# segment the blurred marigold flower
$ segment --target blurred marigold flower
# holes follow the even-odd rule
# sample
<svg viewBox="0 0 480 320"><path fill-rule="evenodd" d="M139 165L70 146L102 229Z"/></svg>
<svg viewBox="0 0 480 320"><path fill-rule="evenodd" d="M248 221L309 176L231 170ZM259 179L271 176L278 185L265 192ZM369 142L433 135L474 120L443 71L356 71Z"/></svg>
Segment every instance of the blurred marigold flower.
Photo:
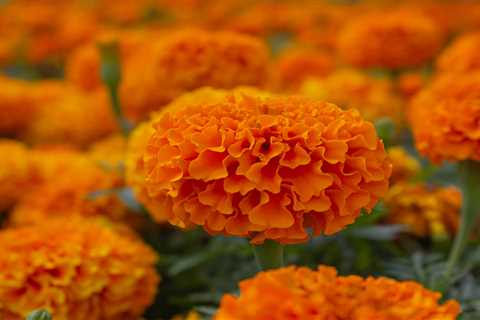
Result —
<svg viewBox="0 0 480 320"><path fill-rule="evenodd" d="M205 86L210 86L220 88L231 88L241 85L259 86L266 82L268 71L268 50L260 40L244 35L227 32L210 32L194 29L176 31L160 40L148 44L125 61L120 90L120 100L127 116L134 120L145 119L149 113L170 102L175 98L184 93Z"/></svg>
<svg viewBox="0 0 480 320"><path fill-rule="evenodd" d="M31 168L27 148L21 143L14 140L0 139L0 213L10 208L24 193L26 188L29 184L31 177Z"/></svg>
<svg viewBox="0 0 480 320"><path fill-rule="evenodd" d="M276 78L275 81L275 86L282 88L295 88L301 85L304 80L309 77L322 77L331 73L335 67L335 63L331 55L321 51L302 49L292 49L283 53L274 64L272 72Z"/></svg>
<svg viewBox="0 0 480 320"><path fill-rule="evenodd" d="M183 316L179 315L173 317L171 320L201 320L200 316L197 312L193 311L192 311L187 314L188 315Z"/></svg>
<svg viewBox="0 0 480 320"><path fill-rule="evenodd" d="M438 304L442 294L426 289L414 281L406 281L402 282L383 277L377 278L370 277L365 279L358 276L338 276L335 269L331 267L320 266L317 271L302 267L290 267L259 273L253 278L240 282L240 293L238 297L228 294L223 297L215 320L241 320L245 319L254 320L259 319L284 320L288 319L319 320L347 319L352 320L434 320L455 320L460 312L460 305L455 301L451 300L442 305Z"/></svg>
<svg viewBox="0 0 480 320"><path fill-rule="evenodd" d="M154 131L147 143L143 157L145 179L143 185L149 197L166 208L170 223L183 227L193 224L203 226L208 232L251 237L253 243L261 243L266 239L273 239L283 243L301 242L309 238L305 228L312 228L314 233L335 233L354 221L362 208L371 209L387 191L391 165L371 123L364 121L356 110L343 111L334 105L312 101L299 97L278 97L244 92L228 95L225 99L204 103L192 103L165 110L152 122Z"/></svg>
<svg viewBox="0 0 480 320"><path fill-rule="evenodd" d="M8 29L18 31L17 43L14 47L21 50L20 54L29 61L35 63L40 63L48 60L63 59L70 51L84 42L89 40L98 30L98 22L96 18L90 11L86 10L70 1L65 2L35 1L26 3L22 1L11 1L0 7L0 15Z"/></svg>
<svg viewBox="0 0 480 320"><path fill-rule="evenodd" d="M374 78L354 69L345 69L336 71L324 78L313 79L307 79L300 88L299 92L309 97L337 104L344 109L358 109L363 116L371 122L383 117L388 117L397 123L401 122L403 117L402 112L402 101L395 93L392 83L387 79Z"/></svg>
<svg viewBox="0 0 480 320"><path fill-rule="evenodd" d="M406 182L411 179L415 177L420 171L421 167L419 161L414 157L407 152L404 148L399 146L395 146L388 149L388 155L392 163L392 174L390 180L391 186L401 182Z"/></svg>
<svg viewBox="0 0 480 320"><path fill-rule="evenodd" d="M402 74L398 77L397 82L397 87L402 96L409 99L419 92L425 85L427 81L426 82L426 77L419 72L410 72Z"/></svg>
<svg viewBox="0 0 480 320"><path fill-rule="evenodd" d="M124 165L126 153L127 143L127 139L123 135L119 134L115 134L102 139L97 141L91 144L87 152L87 156L99 165L107 169L112 170L117 170L122 171Z"/></svg>
<svg viewBox="0 0 480 320"><path fill-rule="evenodd" d="M463 35L454 40L452 44L439 55L437 61L436 65L439 72L462 73L476 71L480 71L480 32L476 32Z"/></svg>
<svg viewBox="0 0 480 320"><path fill-rule="evenodd" d="M348 23L340 33L337 45L339 54L344 61L354 66L364 68L380 68L399 69L421 65L433 58L443 43L443 35L438 26L429 17L414 10L393 10L387 12L381 11L360 16Z"/></svg>
<svg viewBox="0 0 480 320"><path fill-rule="evenodd" d="M478 124L480 120L480 72L464 74L445 74L440 76L413 98L408 110L408 116L415 139L416 147L420 153L428 157L434 162L439 162L443 160L480 160L480 128Z"/></svg>
<svg viewBox="0 0 480 320"><path fill-rule="evenodd" d="M389 191L385 201L389 213L385 221L392 224L400 224L408 226L411 232L418 236L423 237L430 236L436 238L443 238L455 235L458 228L461 204L461 194L459 190L453 187L443 188L429 188L425 185L421 184L415 185L404 184L400 183L392 187Z"/></svg>
<svg viewBox="0 0 480 320"><path fill-rule="evenodd" d="M17 205L10 214L9 221L11 225L38 224L52 217L81 216L104 216L116 220L121 220L127 217L129 211L112 190L123 187L124 183L122 178L118 171L103 167L84 154L66 149L58 148L53 149L37 150L31 152L31 162L34 178L35 187L30 188L25 192Z"/></svg>
<svg viewBox="0 0 480 320"><path fill-rule="evenodd" d="M36 97L37 111L31 123L22 134L23 139L33 144L56 143L68 143L80 146L84 146L96 140L106 136L116 130L116 124L110 109L108 96L105 91L101 90L90 93L85 93L70 85L61 83L40 83L35 85L34 89L37 93ZM48 90L48 86L52 87L57 86L59 90L52 88L52 92Z"/></svg>
<svg viewBox="0 0 480 320"><path fill-rule="evenodd" d="M106 30L100 33L89 43L77 48L67 59L65 69L65 76L67 81L87 91L91 91L104 86L100 74L101 60L98 45L104 43L117 42L119 46L120 57L123 62L127 60L132 54L141 49L147 43L161 40L162 33L154 29L148 29L146 30L123 31L115 30Z"/></svg>
<svg viewBox="0 0 480 320"><path fill-rule="evenodd" d="M58 320L67 319L137 319L153 301L159 279L154 266L157 258L154 251L138 240L131 237L123 237L110 228L97 222L78 219L53 219L38 225L6 229L0 232L0 314L1 319L21 320L34 309L45 308L53 313L53 318Z"/></svg>
<svg viewBox="0 0 480 320"><path fill-rule="evenodd" d="M33 91L33 85L26 81L0 76L0 134L5 135L13 135L17 134L23 130L31 123L34 114L36 110L35 97Z"/></svg>

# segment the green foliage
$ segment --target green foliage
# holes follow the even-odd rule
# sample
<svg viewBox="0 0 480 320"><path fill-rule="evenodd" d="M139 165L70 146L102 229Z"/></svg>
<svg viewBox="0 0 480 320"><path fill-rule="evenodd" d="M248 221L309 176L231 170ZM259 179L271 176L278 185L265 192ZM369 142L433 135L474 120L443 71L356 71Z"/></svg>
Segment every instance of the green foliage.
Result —
<svg viewBox="0 0 480 320"><path fill-rule="evenodd" d="M26 318L26 320L51 320L53 319L51 315L47 310L41 309L40 310L36 310L30 313Z"/></svg>

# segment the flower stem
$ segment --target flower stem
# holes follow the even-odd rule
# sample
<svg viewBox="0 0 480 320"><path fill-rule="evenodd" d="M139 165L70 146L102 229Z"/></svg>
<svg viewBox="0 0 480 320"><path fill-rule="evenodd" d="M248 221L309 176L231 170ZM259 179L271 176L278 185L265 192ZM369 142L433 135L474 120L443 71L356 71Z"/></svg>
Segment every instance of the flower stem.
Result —
<svg viewBox="0 0 480 320"><path fill-rule="evenodd" d="M461 217L460 220L460 226L450 253L445 273L445 278L450 279L459 260L471 234L473 228L478 219L480 212L480 162L467 160L459 163L459 172L463 197Z"/></svg>
<svg viewBox="0 0 480 320"><path fill-rule="evenodd" d="M120 60L118 50L118 44L114 42L101 44L100 43L99 48L101 56L101 77L108 90L110 97L112 110L119 126L124 136L128 136L128 135L132 128L132 126L124 116L121 106L118 94L118 90L121 79L121 73Z"/></svg>
<svg viewBox="0 0 480 320"><path fill-rule="evenodd" d="M260 270L266 270L279 268L284 266L284 249L283 245L271 240L266 240L263 244L259 245L254 245L253 248L257 264Z"/></svg>

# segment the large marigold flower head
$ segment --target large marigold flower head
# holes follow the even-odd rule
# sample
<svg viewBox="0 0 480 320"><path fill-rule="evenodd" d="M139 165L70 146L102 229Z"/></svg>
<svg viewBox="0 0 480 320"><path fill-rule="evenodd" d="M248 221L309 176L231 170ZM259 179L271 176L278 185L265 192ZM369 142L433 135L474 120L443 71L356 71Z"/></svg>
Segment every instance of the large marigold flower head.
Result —
<svg viewBox="0 0 480 320"><path fill-rule="evenodd" d="M371 68L375 67L397 69L421 65L431 59L441 47L443 40L442 32L435 23L427 16L413 10L400 10L396 11L371 13L357 18L348 23L340 33L337 45L339 54L346 62L357 67L366 68Z"/></svg>
<svg viewBox="0 0 480 320"><path fill-rule="evenodd" d="M280 88L294 88L299 86L306 78L313 77L322 77L331 73L335 67L335 63L331 55L321 51L302 49L291 49L293 50L288 50L278 58L273 67L274 69L274 73L278 78L275 80Z"/></svg>
<svg viewBox="0 0 480 320"><path fill-rule="evenodd" d="M32 164L35 176L36 186L27 192L12 211L8 221L13 225L37 224L53 217L78 216L88 217L93 216L105 216L115 220L121 220L128 217L129 210L112 191L118 188L123 187L124 183L118 171L111 168L106 168L85 155L73 151L52 149L54 150L36 151L32 158Z"/></svg>
<svg viewBox="0 0 480 320"><path fill-rule="evenodd" d="M26 147L21 143L17 141L5 139L0 139L0 213L9 208L23 195L31 177L31 169L28 151Z"/></svg>
<svg viewBox="0 0 480 320"><path fill-rule="evenodd" d="M389 278L375 278L371 277L364 279L358 276L338 276L335 269L331 267L321 266L316 271L303 267L288 267L259 273L253 278L240 282L240 295L236 297L228 294L222 298L215 320L241 320L245 319L256 320L264 319L279 320L293 319L312 320L331 320L335 319L356 320L371 320L375 319L390 320L455 320L460 312L460 305L455 301L450 300L444 304L439 304L441 294L427 289L415 282L409 281L400 282Z"/></svg>
<svg viewBox="0 0 480 320"><path fill-rule="evenodd" d="M415 139L416 147L420 153L428 157L435 162L439 162L443 160L449 160L453 161L470 159L475 160L480 160L480 131L478 124L480 117L480 72L466 74L447 74L439 77L413 98L408 110L408 116Z"/></svg>
<svg viewBox="0 0 480 320"><path fill-rule="evenodd" d="M154 132L148 142L143 157L146 178L144 184L149 197L168 206L172 216L169 221L173 224L183 227L191 224L203 226L208 232L250 237L254 243L260 243L269 238L284 243L305 241L308 236L305 228L313 228L315 234L337 232L355 220L362 208L371 209L387 190L391 167L382 143L378 138L373 125L363 120L356 110L343 111L334 105L298 97L273 97L244 93L231 95L220 101L187 104L171 112L167 110L153 121Z"/></svg>
<svg viewBox="0 0 480 320"><path fill-rule="evenodd" d="M268 93L260 91L254 88L244 87L240 87L230 91L206 87L181 95L161 110L151 115L151 120L138 125L130 136L128 143L128 147L126 159L126 177L127 185L131 186L137 199L146 207L153 216L157 222L164 222L171 218L171 211L165 206L168 202L155 200L149 196L144 183L146 178L144 154L150 138L155 131L152 124L155 119L161 116L166 109L171 112L183 107L185 105L199 103L212 103L216 101L220 102L230 94L239 94L248 93L260 95L268 95Z"/></svg>
<svg viewBox="0 0 480 320"><path fill-rule="evenodd" d="M390 159L392 163L392 174L390 180L391 185L401 182L405 182L413 178L420 172L421 166L419 161L414 157L407 152L404 148L399 146L395 146L388 149L388 154Z"/></svg>
<svg viewBox="0 0 480 320"><path fill-rule="evenodd" d="M11 79L7 77L0 76L0 134L6 134L13 135L22 131L25 127L29 125L35 112L36 108L32 85L25 81L15 79Z"/></svg>
<svg viewBox="0 0 480 320"><path fill-rule="evenodd" d="M0 259L0 318L18 320L22 319L34 309L45 308L50 311L55 319L137 319L151 303L154 297L159 278L155 271L156 256L155 252L137 239L119 234L115 230L97 222L78 219L53 219L40 225L6 229L0 232L0 248L2 252Z"/></svg>
<svg viewBox="0 0 480 320"><path fill-rule="evenodd" d="M353 108L358 109L363 116L371 122L383 117L388 117L397 123L402 122L402 101L395 93L392 83L387 79L375 78L354 69L343 69L334 72L324 78L308 79L303 83L299 90L300 93L309 97L334 103L345 109Z"/></svg>
<svg viewBox="0 0 480 320"><path fill-rule="evenodd" d="M23 133L23 138L27 141L33 144L52 143L69 143L80 146L84 146L96 140L106 136L116 130L116 124L109 103L108 95L105 91L101 90L90 93L84 93L73 87L68 85L64 85L62 90L56 96L52 95L43 101L39 102L38 111L35 115L33 121ZM38 100L42 100L40 92Z"/></svg>
<svg viewBox="0 0 480 320"><path fill-rule="evenodd" d="M209 32L200 30L190 29L175 32L156 42L147 44L143 50L139 50L125 62L123 77L120 89L120 98L127 115L134 120L145 118L149 113L170 102L175 98L188 91L205 86L230 89L242 85L258 86L265 83L268 72L268 51L263 42L252 37L228 32Z"/></svg>
<svg viewBox="0 0 480 320"><path fill-rule="evenodd" d="M412 233L420 237L430 236L443 238L455 235L458 229L461 203L461 194L459 190L453 187L441 188L430 188L422 184L415 185L401 184L397 184L391 188L385 200L386 205L389 213L386 219L387 223L406 225Z"/></svg>
<svg viewBox="0 0 480 320"><path fill-rule="evenodd" d="M449 72L462 73L476 71L480 71L480 58L478 53L480 50L480 32L476 32L463 35L459 37L446 49L439 56L436 63L437 69L441 72Z"/></svg>

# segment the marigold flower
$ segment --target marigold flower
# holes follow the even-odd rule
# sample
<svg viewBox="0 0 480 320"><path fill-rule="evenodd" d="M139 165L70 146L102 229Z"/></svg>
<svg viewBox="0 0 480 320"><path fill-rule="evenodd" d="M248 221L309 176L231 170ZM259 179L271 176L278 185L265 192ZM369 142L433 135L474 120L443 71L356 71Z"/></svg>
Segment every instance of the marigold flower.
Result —
<svg viewBox="0 0 480 320"><path fill-rule="evenodd" d="M414 281L398 281L384 277L376 278L371 277L364 279L358 276L338 276L335 269L331 267L321 266L316 271L303 267L290 267L259 273L253 278L240 282L240 293L239 297L227 294L223 297L218 311L214 320L241 320L245 319L254 320L266 319L277 320L295 319L310 320L374 320L455 320L460 312L460 305L455 301L451 300L442 305L438 304L442 294L426 289Z"/></svg>
<svg viewBox="0 0 480 320"><path fill-rule="evenodd" d="M22 195L25 191L25 187L28 186L31 174L30 165L27 148L22 143L12 140L4 139L0 139L0 213L10 208Z"/></svg>
<svg viewBox="0 0 480 320"><path fill-rule="evenodd" d="M408 109L408 116L415 139L416 146L420 153L428 157L434 162L439 162L443 160L480 160L480 129L478 125L480 117L480 73L472 73L470 74L452 74L440 76L427 87L414 97Z"/></svg>
<svg viewBox="0 0 480 320"><path fill-rule="evenodd" d="M397 184L391 188L385 200L386 205L389 213L385 221L392 224L400 224L408 226L411 232L418 236L423 237L429 236L442 238L455 235L458 228L461 204L461 194L459 190L453 187L443 188L429 188L422 184L415 185L401 184Z"/></svg>
<svg viewBox="0 0 480 320"><path fill-rule="evenodd" d="M39 94L38 99L46 101L38 102L38 110L33 119L30 126L23 133L23 138L27 141L34 144L51 143L70 143L75 145L84 146L96 140L106 136L116 130L116 124L109 103L109 99L105 91L97 91L90 94L84 93L69 85L62 85L63 89L56 94L45 93L51 95L47 98L43 98L41 91L43 85L36 89Z"/></svg>
<svg viewBox="0 0 480 320"><path fill-rule="evenodd" d="M200 316L197 312L193 311L192 311L187 314L188 315L183 316L179 315L173 317L171 320L201 320Z"/></svg>
<svg viewBox="0 0 480 320"><path fill-rule="evenodd" d="M37 224L53 217L78 216L105 216L115 220L120 220L126 218L129 212L125 205L118 199L113 190L124 186L124 182L118 171L103 167L85 155L80 153L66 150L49 149L32 152L32 167L35 177L36 185L25 193L15 208L11 212L9 219L11 225Z"/></svg>
<svg viewBox="0 0 480 320"><path fill-rule="evenodd" d="M145 186L146 173L145 171L144 154L150 138L155 131L153 127L152 121L161 115L163 111L152 114L152 119L137 126L130 136L128 143L128 147L126 161L126 177L127 185L131 186L138 201L144 205L149 211L157 222L164 222L171 218L171 212L164 206L165 202L149 197L148 193ZM206 87L184 94L177 98L171 103L163 109L173 111L187 104L202 103L212 103L216 101L220 102L228 95L230 91L210 88ZM235 89L232 94L250 93L255 94L266 94L253 88L244 87Z"/></svg>
<svg viewBox="0 0 480 320"><path fill-rule="evenodd" d="M91 145L87 153L87 156L94 161L94 162L107 169L114 170L120 170L123 168L126 154L127 143L127 139L123 135L119 134L114 134L96 142Z"/></svg>
<svg viewBox="0 0 480 320"><path fill-rule="evenodd" d="M35 101L32 90L32 85L25 81L0 76L0 134L6 134L13 135L22 131L31 121L36 109Z"/></svg>
<svg viewBox="0 0 480 320"><path fill-rule="evenodd" d="M268 55L266 47L260 40L244 35L226 32L209 32L198 30L182 30L166 36L160 41L147 44L147 48L138 51L125 62L123 77L120 89L120 98L125 111L128 117L135 120L145 118L151 112L168 103L181 94L203 86L209 86L221 88L231 88L241 85L261 85L266 81L268 65Z"/></svg>
<svg viewBox="0 0 480 320"><path fill-rule="evenodd" d="M405 73L399 76L397 81L397 85L398 89L402 95L404 97L408 99L412 97L417 93L425 86L426 82L426 77L419 72L408 72L410 73Z"/></svg>
<svg viewBox="0 0 480 320"><path fill-rule="evenodd" d="M368 120L373 121L383 117L388 117L397 122L401 122L403 117L402 112L402 101L395 93L392 83L387 79L378 79L367 75L359 71L351 69L338 70L323 79L309 79L304 82L299 91L306 96L317 99L334 103L345 109L355 108L359 110L362 115Z"/></svg>
<svg viewBox="0 0 480 320"><path fill-rule="evenodd" d="M93 221L74 219L54 219L40 225L7 229L0 232L0 303L0 318L16 320L24 319L26 315L34 309L45 308L50 311L55 319L137 319L152 302L159 279L154 266L157 258L153 250L135 238L121 236L112 229Z"/></svg>
<svg viewBox="0 0 480 320"><path fill-rule="evenodd" d="M362 208L371 209L387 190L391 168L382 143L378 138L372 124L363 120L356 110L344 111L331 104L311 101L300 97L273 97L244 93L229 96L221 101L186 104L169 112L169 108L153 121L154 134L150 137L143 156L146 188L148 196L165 206L171 214L170 223L183 227L193 224L203 226L208 232L251 237L253 243L260 243L268 238L284 243L305 241L308 236L304 228L311 227L315 234L337 232L355 220Z"/></svg>
<svg viewBox="0 0 480 320"><path fill-rule="evenodd" d="M104 86L100 74L101 60L98 43L117 42L119 46L121 61L125 61L134 53L142 48L146 43L151 43L160 39L161 32L154 30L130 31L107 30L97 35L93 41L78 48L67 58L65 69L65 76L67 81L87 91L91 91Z"/></svg>
<svg viewBox="0 0 480 320"><path fill-rule="evenodd" d="M443 40L442 32L435 23L427 16L413 10L401 10L395 11L371 13L357 18L348 23L340 33L337 45L340 56L348 63L360 68L371 68L375 67L397 69L421 65L431 59L441 47Z"/></svg>
<svg viewBox="0 0 480 320"><path fill-rule="evenodd" d="M421 168L419 161L408 153L403 147L396 146L388 149L388 154L390 159L392 163L392 174L390 180L391 185L394 185L400 182L405 182L416 176L419 172Z"/></svg>
<svg viewBox="0 0 480 320"><path fill-rule="evenodd" d="M276 80L281 88L293 88L298 87L307 77L322 77L327 75L332 72L335 65L333 58L329 54L320 51L300 49L296 49L287 51L279 57L273 67L274 69L274 74L279 78Z"/></svg>
<svg viewBox="0 0 480 320"><path fill-rule="evenodd" d="M459 37L446 49L439 56L436 63L437 69L441 72L457 72L462 73L476 71L480 71L480 58L478 53L480 50L480 32L475 33L466 34Z"/></svg>
<svg viewBox="0 0 480 320"><path fill-rule="evenodd" d="M2 17L7 20L8 30L20 30L16 45L24 50L20 53L30 61L34 63L38 63L50 59L63 58L73 49L84 42L89 40L96 32L98 28L97 20L88 10L84 10L71 2L51 2L45 1L24 3L20 1L14 1L0 7Z"/></svg>

